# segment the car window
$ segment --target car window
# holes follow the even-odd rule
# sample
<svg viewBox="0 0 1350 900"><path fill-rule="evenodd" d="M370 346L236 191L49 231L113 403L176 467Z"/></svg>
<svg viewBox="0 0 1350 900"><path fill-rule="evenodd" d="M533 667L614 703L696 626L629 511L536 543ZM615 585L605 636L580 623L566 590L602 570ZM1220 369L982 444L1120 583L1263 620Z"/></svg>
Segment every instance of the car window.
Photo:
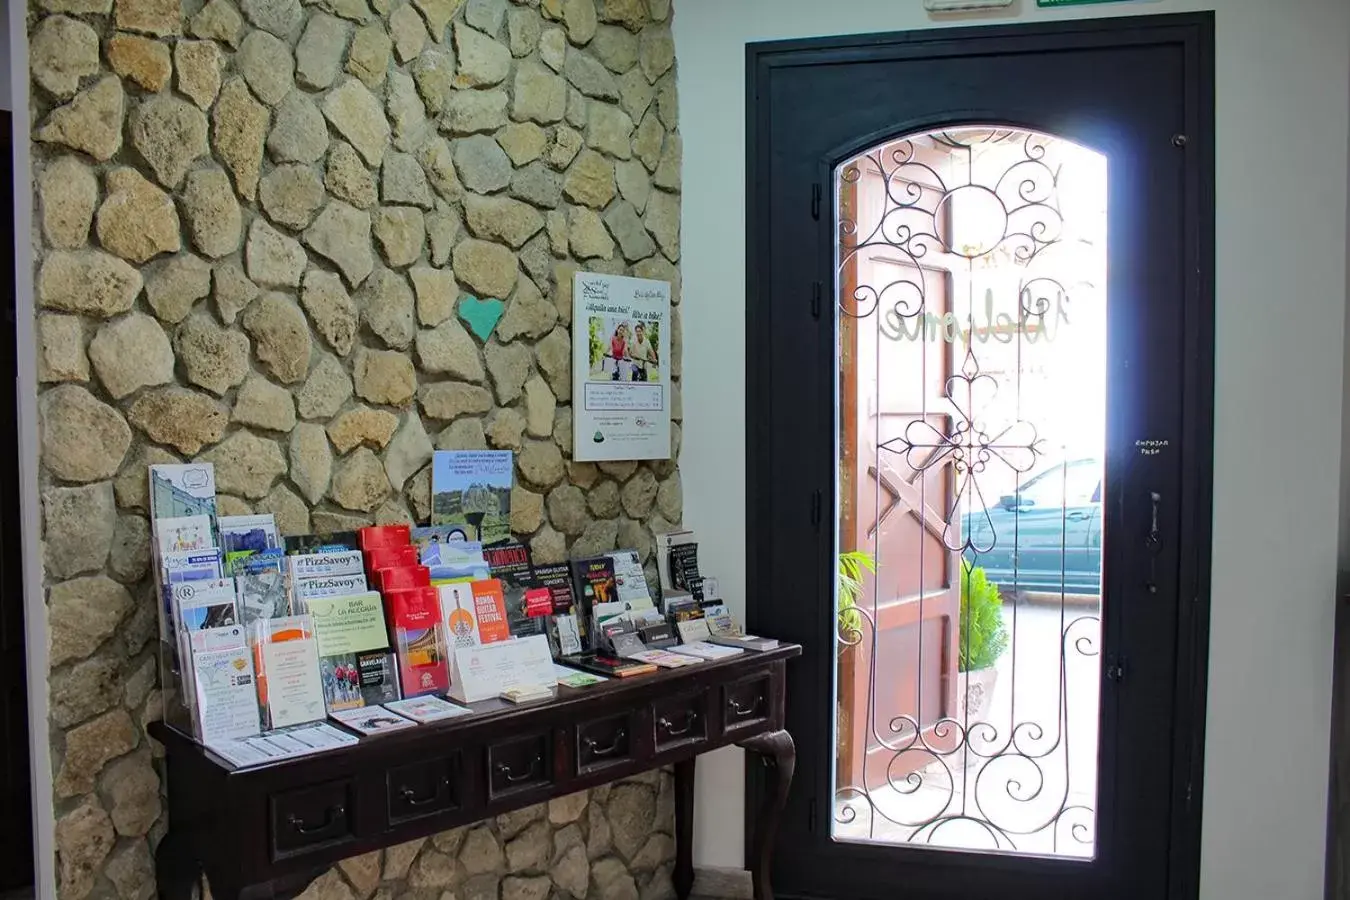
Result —
<svg viewBox="0 0 1350 900"><path fill-rule="evenodd" d="M1073 506L1082 506L1096 501L1100 479L1097 466L1090 461L1057 465L1026 484L1022 492L1023 499L1029 500L1038 508L1057 508L1062 505Z"/></svg>

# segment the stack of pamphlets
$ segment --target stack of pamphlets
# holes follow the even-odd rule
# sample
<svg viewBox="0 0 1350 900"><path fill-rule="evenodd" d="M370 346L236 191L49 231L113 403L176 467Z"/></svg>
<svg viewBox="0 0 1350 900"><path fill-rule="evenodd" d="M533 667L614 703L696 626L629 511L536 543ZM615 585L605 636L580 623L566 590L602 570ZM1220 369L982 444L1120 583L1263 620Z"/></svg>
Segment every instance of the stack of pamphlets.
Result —
<svg viewBox="0 0 1350 900"><path fill-rule="evenodd" d="M361 708L355 708L331 711L329 716L344 725L364 735L378 734L415 727L418 723L395 713L383 706L375 705Z"/></svg>
<svg viewBox="0 0 1350 900"><path fill-rule="evenodd" d="M348 596L367 592L367 581L364 571L362 553L358 550L340 549L294 554L287 557L292 591L292 608L297 612L306 612L309 599L316 597Z"/></svg>
<svg viewBox="0 0 1350 900"><path fill-rule="evenodd" d="M260 619L253 626L254 663L257 674L259 703L267 730L321 720L327 713L319 674L318 645L311 616L303 615Z"/></svg>
<svg viewBox="0 0 1350 900"><path fill-rule="evenodd" d="M385 706L403 716L418 723L428 723L470 714L469 709L435 696L423 696L387 703Z"/></svg>
<svg viewBox="0 0 1350 900"><path fill-rule="evenodd" d="M316 723L256 736L239 738L209 745L212 750L237 768L244 768L341 748L357 743L359 738L324 723Z"/></svg>
<svg viewBox="0 0 1350 900"><path fill-rule="evenodd" d="M224 554L225 574L232 576L241 571L241 563L250 556L270 550L281 551L281 540L272 514L259 515L220 517L218 522Z"/></svg>
<svg viewBox="0 0 1350 900"><path fill-rule="evenodd" d="M308 608L317 635L320 673L325 703L329 713L387 703L400 698L396 665L390 648L381 596L376 591L354 594L309 597Z"/></svg>
<svg viewBox="0 0 1350 900"><path fill-rule="evenodd" d="M678 645L677 652L707 660L719 660L745 653L744 649L737 647L726 647L717 645L704 641L696 641Z"/></svg>

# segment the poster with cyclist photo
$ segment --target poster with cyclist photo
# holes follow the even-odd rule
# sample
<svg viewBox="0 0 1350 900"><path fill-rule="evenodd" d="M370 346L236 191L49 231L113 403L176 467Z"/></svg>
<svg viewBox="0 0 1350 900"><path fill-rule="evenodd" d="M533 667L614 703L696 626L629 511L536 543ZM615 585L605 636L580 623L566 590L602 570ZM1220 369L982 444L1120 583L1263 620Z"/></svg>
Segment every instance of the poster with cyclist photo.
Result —
<svg viewBox="0 0 1350 900"><path fill-rule="evenodd" d="M661 281L579 272L574 276L573 356L574 460L587 461L666 459L670 458L670 344L671 334L670 283Z"/></svg>

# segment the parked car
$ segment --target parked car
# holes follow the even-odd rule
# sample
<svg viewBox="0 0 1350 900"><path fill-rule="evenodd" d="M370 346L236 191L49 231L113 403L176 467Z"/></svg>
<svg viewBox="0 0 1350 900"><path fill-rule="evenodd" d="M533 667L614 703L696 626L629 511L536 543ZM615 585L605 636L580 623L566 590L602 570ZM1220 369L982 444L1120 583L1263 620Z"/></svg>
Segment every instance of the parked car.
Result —
<svg viewBox="0 0 1350 900"><path fill-rule="evenodd" d="M990 579L1008 592L1098 595L1100 590L1102 535L1101 522L1101 462L1096 459L1070 459L1049 467L1023 483L1016 493L1002 496L986 510L972 509L965 513L966 560L983 568Z"/></svg>

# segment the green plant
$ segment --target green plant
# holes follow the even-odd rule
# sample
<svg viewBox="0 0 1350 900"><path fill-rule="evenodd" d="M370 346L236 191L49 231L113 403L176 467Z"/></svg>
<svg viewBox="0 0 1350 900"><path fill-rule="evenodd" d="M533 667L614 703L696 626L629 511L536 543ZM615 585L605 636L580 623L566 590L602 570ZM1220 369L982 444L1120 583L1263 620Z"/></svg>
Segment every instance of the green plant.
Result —
<svg viewBox="0 0 1350 900"><path fill-rule="evenodd" d="M876 573L876 562L868 551L855 550L842 552L838 555L837 600L838 627L839 635L846 640L852 640L861 633L862 617L856 607L863 588L863 580L864 572Z"/></svg>
<svg viewBox="0 0 1350 900"><path fill-rule="evenodd" d="M980 670L994 665L1009 645L1009 636L1001 614L1002 599L997 586L989 580L983 568L971 565L962 559L959 671L964 672Z"/></svg>

